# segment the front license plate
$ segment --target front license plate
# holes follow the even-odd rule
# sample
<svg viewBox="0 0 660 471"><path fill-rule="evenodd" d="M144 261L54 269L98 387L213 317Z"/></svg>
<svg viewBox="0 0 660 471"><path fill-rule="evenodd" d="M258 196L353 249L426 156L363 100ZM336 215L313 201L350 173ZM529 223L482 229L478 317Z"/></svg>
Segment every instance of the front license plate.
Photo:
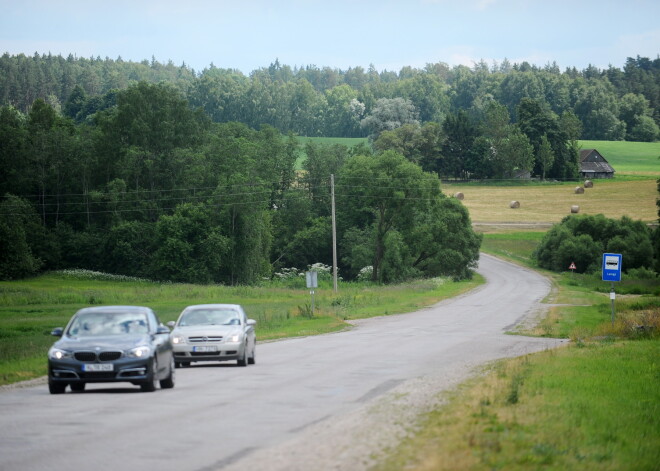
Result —
<svg viewBox="0 0 660 471"><path fill-rule="evenodd" d="M113 364L83 364L83 368L82 366L83 371L88 372L106 372L113 371Z"/></svg>
<svg viewBox="0 0 660 471"><path fill-rule="evenodd" d="M193 352L215 352L217 351L217 347L215 346L196 346L194 347L193 348Z"/></svg>

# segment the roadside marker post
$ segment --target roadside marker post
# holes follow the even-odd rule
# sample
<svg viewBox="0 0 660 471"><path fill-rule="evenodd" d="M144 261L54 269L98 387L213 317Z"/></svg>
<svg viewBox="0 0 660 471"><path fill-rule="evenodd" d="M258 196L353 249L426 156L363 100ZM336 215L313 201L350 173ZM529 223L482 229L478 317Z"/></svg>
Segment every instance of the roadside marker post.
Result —
<svg viewBox="0 0 660 471"><path fill-rule="evenodd" d="M314 296L315 292L314 289L318 287L318 272L314 271L307 271L306 274L306 280L307 288L310 288L311 302L311 311L313 316L315 309L314 300Z"/></svg>
<svg viewBox="0 0 660 471"><path fill-rule="evenodd" d="M602 270L602 280L611 282L610 298L611 302L611 320L613 326L615 317L615 301L616 295L615 293L614 282L618 282L621 280L622 254L603 253Z"/></svg>

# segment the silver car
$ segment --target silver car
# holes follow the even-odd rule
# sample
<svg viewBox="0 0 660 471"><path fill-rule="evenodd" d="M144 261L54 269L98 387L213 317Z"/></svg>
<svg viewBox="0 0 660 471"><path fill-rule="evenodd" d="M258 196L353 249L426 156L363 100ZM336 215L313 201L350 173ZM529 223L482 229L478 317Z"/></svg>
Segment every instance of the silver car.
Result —
<svg viewBox="0 0 660 471"><path fill-rule="evenodd" d="M191 362L204 361L225 361L236 360L239 366L245 366L256 363L256 336L254 327L257 321L248 318L242 307L236 304L205 304L189 306L184 309L176 322L169 322L168 325L173 328L171 336L174 351L175 367L189 366Z"/></svg>

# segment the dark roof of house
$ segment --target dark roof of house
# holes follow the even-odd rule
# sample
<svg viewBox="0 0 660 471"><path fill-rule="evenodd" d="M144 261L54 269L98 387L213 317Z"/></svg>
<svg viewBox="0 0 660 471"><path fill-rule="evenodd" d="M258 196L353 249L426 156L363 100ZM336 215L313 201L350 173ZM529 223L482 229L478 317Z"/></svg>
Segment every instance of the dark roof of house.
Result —
<svg viewBox="0 0 660 471"><path fill-rule="evenodd" d="M580 172L599 173L614 173L615 171L601 154L595 149L582 149L580 152Z"/></svg>

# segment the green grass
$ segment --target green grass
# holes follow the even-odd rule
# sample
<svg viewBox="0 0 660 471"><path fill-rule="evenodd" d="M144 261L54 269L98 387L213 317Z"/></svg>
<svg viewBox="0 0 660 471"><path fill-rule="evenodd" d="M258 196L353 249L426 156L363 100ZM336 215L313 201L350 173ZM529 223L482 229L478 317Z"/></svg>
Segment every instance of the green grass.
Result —
<svg viewBox="0 0 660 471"><path fill-rule="evenodd" d="M0 282L0 385L46 375L46 352L55 339L50 334L53 328L64 326L76 310L89 305L145 305L154 309L163 322L174 320L187 305L220 302L242 304L251 318L257 319L257 333L259 340L322 334L350 328L346 320L413 311L469 290L484 281L478 274L472 281L454 282L445 278L422 280L394 286L384 286L356 283L340 283L338 294L334 293L330 283L323 281L315 294L315 313L310 313L311 297L302 279L297 287L274 282L257 287L233 287L210 285L164 284L110 276L87 271L50 273L29 280Z"/></svg>
<svg viewBox="0 0 660 471"><path fill-rule="evenodd" d="M647 293L618 295L615 302L616 318L612 325L609 284L592 275L557 274L540 270L553 281L553 291L546 302L554 303L539 326L524 334L571 338L571 344L564 348L492 363L478 376L443 396L445 405L422 417L409 437L389 453L376 469L383 471L404 469L417 470L558 470L569 469L592 470L656 470L660 461L660 301L657 280L629 279L617 285L617 292ZM521 264L535 267L531 255L543 233L531 231L485 234L482 250Z"/></svg>
<svg viewBox="0 0 660 471"><path fill-rule="evenodd" d="M482 244L482 250L493 255L508 259L524 265L536 267L532 257L533 252L545 234L545 232L535 231L528 231L524 232L494 233L485 233Z"/></svg>
<svg viewBox="0 0 660 471"><path fill-rule="evenodd" d="M448 403L426 416L416 434L403 442L377 470L455 470L460 469L483 470L655 470L660 462L660 399L659 376L660 340L642 340L617 342L603 341L580 347L568 347L495 363L487 368L484 376L473 379L446 396Z"/></svg>
<svg viewBox="0 0 660 471"><path fill-rule="evenodd" d="M651 143L645 142L605 141L578 141L582 149L588 149L593 148L597 149L616 171L615 178L625 174L639 175L646 174L652 174L657 177L660 176L660 142L655 142Z"/></svg>

